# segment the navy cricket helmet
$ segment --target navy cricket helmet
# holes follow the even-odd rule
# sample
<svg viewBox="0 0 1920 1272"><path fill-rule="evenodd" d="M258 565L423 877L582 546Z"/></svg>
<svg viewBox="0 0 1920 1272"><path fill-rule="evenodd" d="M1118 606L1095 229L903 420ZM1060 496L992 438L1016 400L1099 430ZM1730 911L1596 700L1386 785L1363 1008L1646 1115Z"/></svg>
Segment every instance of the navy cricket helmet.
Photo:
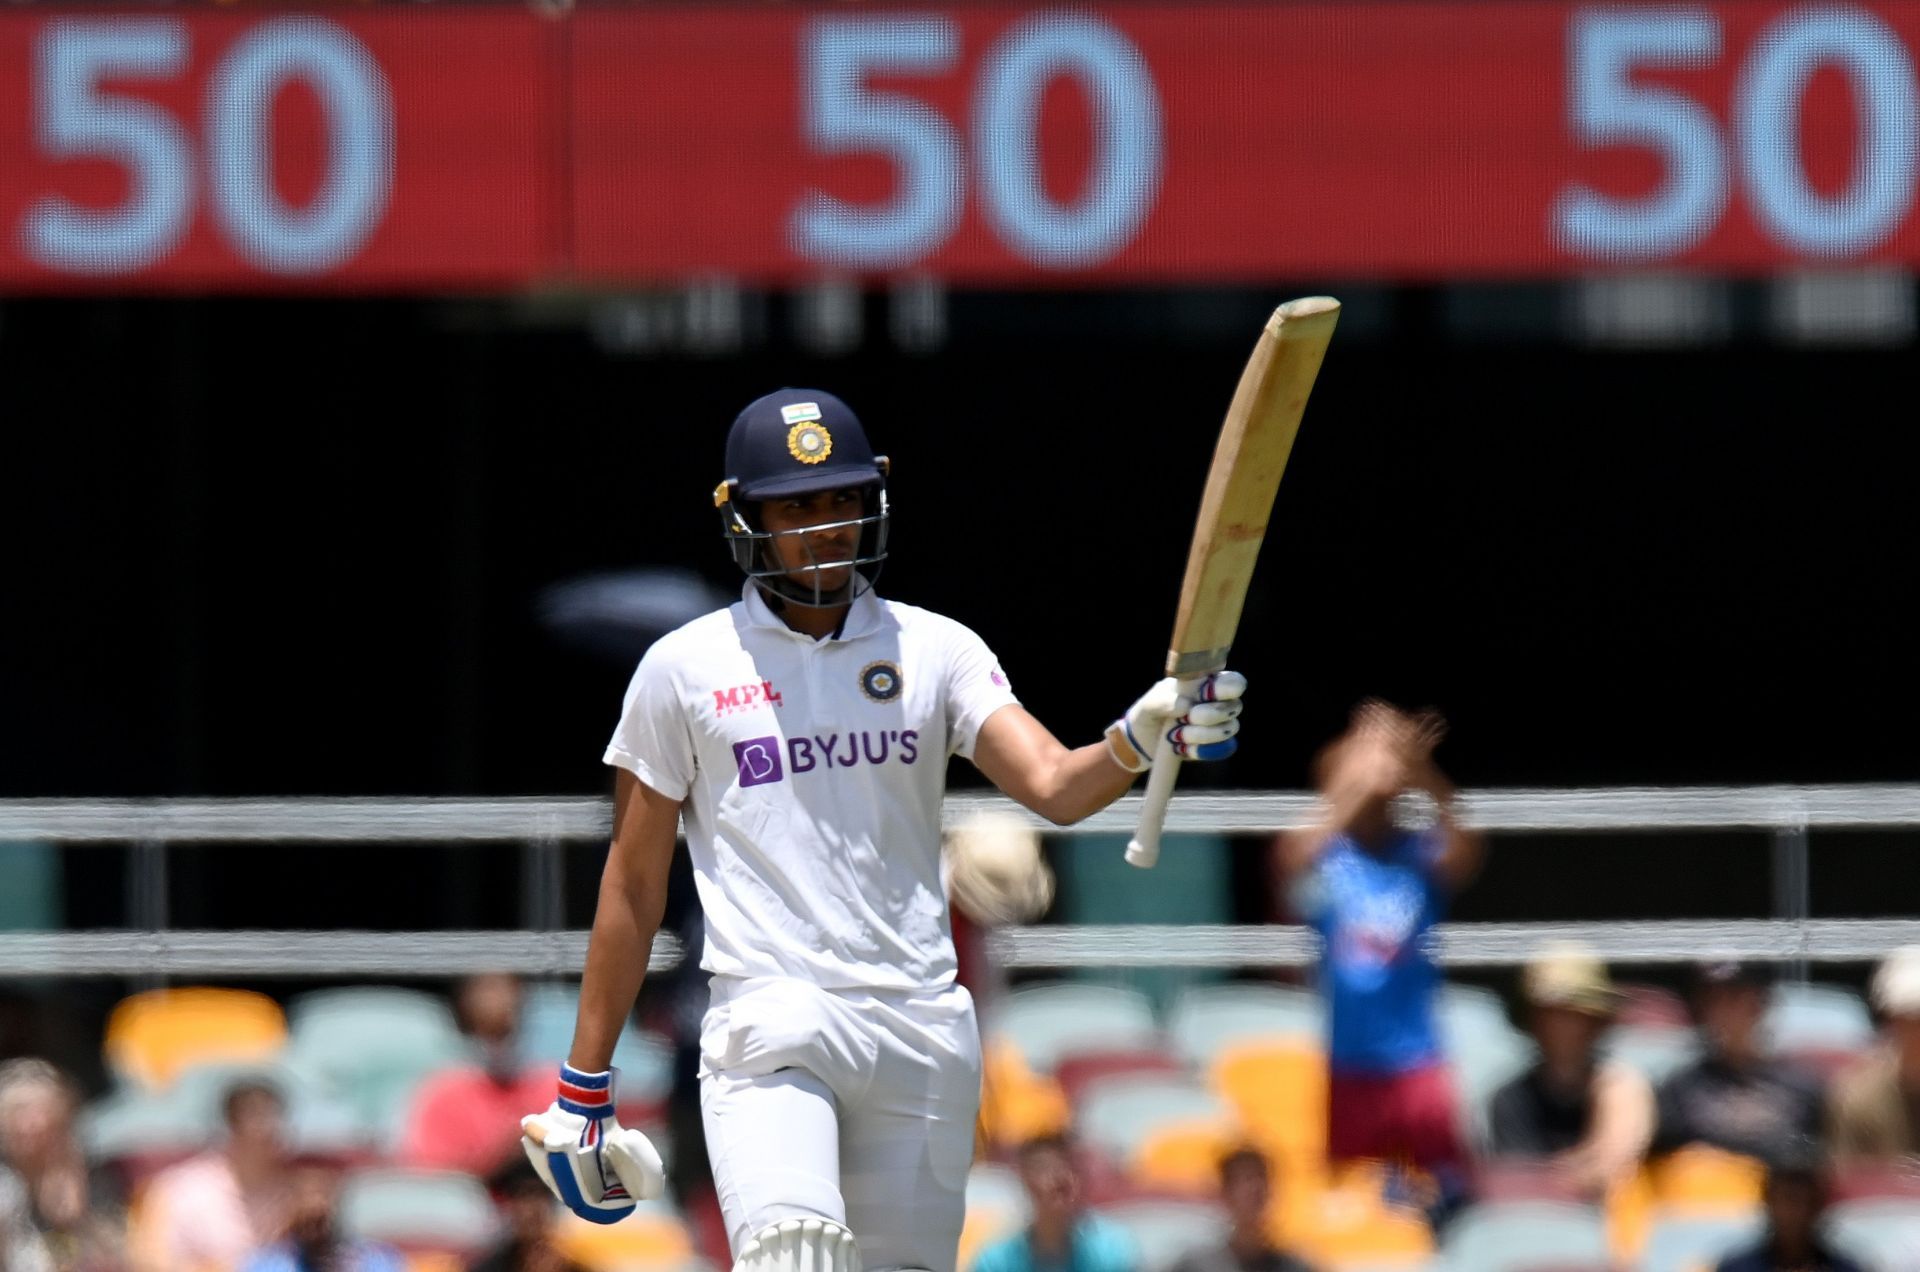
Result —
<svg viewBox="0 0 1920 1272"><path fill-rule="evenodd" d="M715 488L714 497L734 559L744 572L776 595L799 605L824 606L843 604L871 588L886 557L889 517L885 484L890 462L873 452L858 417L839 397L821 390L785 388L753 401L736 417L726 440L726 478ZM853 488L862 492L861 516L773 534L764 530L759 511L761 502ZM861 532L853 560L814 561L808 536L851 525ZM810 564L783 565L772 549L775 539L797 540ZM822 574L850 564L854 567L846 584L829 589L819 586Z"/></svg>

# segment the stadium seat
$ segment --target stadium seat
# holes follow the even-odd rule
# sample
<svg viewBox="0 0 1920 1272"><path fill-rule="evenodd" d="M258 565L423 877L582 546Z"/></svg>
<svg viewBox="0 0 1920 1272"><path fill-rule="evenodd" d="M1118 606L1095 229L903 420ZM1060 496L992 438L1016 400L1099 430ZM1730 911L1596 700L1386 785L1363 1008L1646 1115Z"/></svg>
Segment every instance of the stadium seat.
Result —
<svg viewBox="0 0 1920 1272"><path fill-rule="evenodd" d="M1295 1040L1317 1045L1326 1038L1325 1010L1319 996L1309 991L1275 985L1229 983L1191 987L1176 997L1168 1016L1169 1041L1176 1052L1196 1067L1204 1068L1226 1048L1249 1042Z"/></svg>
<svg viewBox="0 0 1920 1272"><path fill-rule="evenodd" d="M1442 984L1437 997L1436 1009L1442 1029L1450 1035L1462 1032L1487 1032L1512 1034L1518 1032L1507 1012L1505 1003L1499 994L1487 988L1449 981Z"/></svg>
<svg viewBox="0 0 1920 1272"><path fill-rule="evenodd" d="M1748 1213L1711 1216L1671 1215L1663 1212L1654 1216L1639 1264L1640 1272L1694 1272L1715 1267L1720 1259L1734 1250L1757 1239L1763 1225L1762 1215L1756 1210Z"/></svg>
<svg viewBox="0 0 1920 1272"><path fill-rule="evenodd" d="M1182 1062L1169 1054L1155 1050L1128 1050L1126 1051L1070 1052L1057 1063L1054 1076L1070 1103L1076 1103L1089 1085L1106 1078L1124 1074L1153 1074L1178 1076L1188 1072Z"/></svg>
<svg viewBox="0 0 1920 1272"><path fill-rule="evenodd" d="M1763 1164L1754 1159L1697 1144L1669 1154L1651 1164L1649 1171L1654 1202L1663 1212L1692 1214L1745 1214L1760 1205L1765 1172Z"/></svg>
<svg viewBox="0 0 1920 1272"><path fill-rule="evenodd" d="M1177 1125L1191 1126L1210 1123L1229 1133L1236 1125L1229 1106L1212 1092L1189 1079L1149 1075L1120 1075L1090 1085L1077 1111L1077 1130L1088 1145L1119 1160L1131 1162L1154 1133Z"/></svg>
<svg viewBox="0 0 1920 1272"><path fill-rule="evenodd" d="M1227 1153L1244 1142L1246 1137L1231 1119L1211 1117L1193 1121L1176 1121L1155 1127L1135 1148L1128 1168L1138 1186L1170 1193L1215 1196L1220 1188L1219 1164Z"/></svg>
<svg viewBox="0 0 1920 1272"><path fill-rule="evenodd" d="M258 1061L274 1056L284 1047L288 1035L287 1022L279 1006L265 995L241 990L204 987L151 990L125 998L111 1011L102 1050L108 1066L122 1081L151 1091L168 1087L183 1070L193 1065L218 1061Z"/></svg>
<svg viewBox="0 0 1920 1272"><path fill-rule="evenodd" d="M451 1011L440 999L418 991L390 988L357 988L313 992L294 1001L290 1014L292 1029L288 1057L295 1065L320 1077L332 1090L352 1104L368 1129L387 1136L397 1134L403 1123L403 1111L420 1081L435 1070L472 1061L473 1049L457 1028Z"/></svg>
<svg viewBox="0 0 1920 1272"><path fill-rule="evenodd" d="M1873 1022L1864 1001L1851 990L1831 985L1787 983L1775 985L1763 1024L1763 1035L1776 1053L1809 1050L1858 1051L1870 1044L1874 1036Z"/></svg>
<svg viewBox="0 0 1920 1272"><path fill-rule="evenodd" d="M656 1120L670 1093L673 1080L673 1050L669 1041L657 1034L639 1029L628 1021L619 1033L611 1063L619 1073L619 1097L622 1119L633 1125ZM557 1065L565 1060L571 1045L580 993L578 983L529 985L525 992L519 1028L520 1053L528 1062Z"/></svg>
<svg viewBox="0 0 1920 1272"><path fill-rule="evenodd" d="M1908 1200L1882 1198L1847 1202L1832 1206L1827 1213L1827 1228L1833 1243L1872 1270L1920 1268L1920 1203Z"/></svg>
<svg viewBox="0 0 1920 1272"><path fill-rule="evenodd" d="M1117 987L1069 982L1053 982L1017 989L998 1004L988 1023L991 1035L1009 1040L1036 1074L1050 1074L1061 1057L1072 1052L1154 1049L1161 1039L1149 1001L1142 993Z"/></svg>
<svg viewBox="0 0 1920 1272"><path fill-rule="evenodd" d="M171 1088L160 1092L125 1087L87 1106L80 1119L80 1136L90 1158L119 1163L131 1176L142 1178L217 1141L222 1132L223 1104L228 1087L240 1078L260 1078L272 1083L286 1097L289 1138L302 1150L351 1156L367 1145L356 1111L328 1092L321 1083L286 1062L202 1065L184 1070Z"/></svg>
<svg viewBox="0 0 1920 1272"><path fill-rule="evenodd" d="M1140 1268L1145 1270L1162 1269L1195 1247L1216 1243L1224 1239L1228 1226L1225 1214L1218 1205L1196 1201L1140 1200L1120 1203L1105 1208L1102 1214L1128 1232L1138 1247Z"/></svg>
<svg viewBox="0 0 1920 1272"><path fill-rule="evenodd" d="M1610 1262L1604 1220L1598 1209L1558 1202L1528 1201L1476 1205L1459 1216L1447 1231L1442 1251L1448 1272L1516 1272L1548 1266L1607 1266Z"/></svg>
<svg viewBox="0 0 1920 1272"><path fill-rule="evenodd" d="M1329 1175L1322 1166L1284 1171L1276 1180L1279 1240L1325 1269L1415 1269L1430 1263L1434 1252L1429 1229L1422 1217L1389 1204L1384 1197L1385 1169L1377 1163L1352 1163Z"/></svg>
<svg viewBox="0 0 1920 1272"><path fill-rule="evenodd" d="M1057 1081L1034 1074L1016 1047L1004 1038L987 1042L984 1056L980 1126L989 1142L1003 1146L1014 1146L1034 1137L1063 1131L1070 1123L1071 1111L1066 1097Z"/></svg>
<svg viewBox="0 0 1920 1272"><path fill-rule="evenodd" d="M640 1272L681 1268L694 1254L693 1236L680 1214L667 1201L641 1202L633 1213L616 1224L595 1224L567 1213L562 1219L557 1241L562 1254L594 1272Z"/></svg>
<svg viewBox="0 0 1920 1272"><path fill-rule="evenodd" d="M1610 1029L1602 1041L1602 1050L1608 1055L1635 1068L1655 1086L1699 1058L1700 1046L1697 1036L1690 1030L1663 1027L1631 1026L1622 1024Z"/></svg>
<svg viewBox="0 0 1920 1272"><path fill-rule="evenodd" d="M1210 1085L1225 1098L1252 1138L1274 1157L1290 1162L1317 1160L1325 1151L1328 1071L1323 1050L1290 1042L1257 1042L1232 1045L1218 1055L1209 1074Z"/></svg>
<svg viewBox="0 0 1920 1272"><path fill-rule="evenodd" d="M984 1161L973 1166L968 1177L965 1194L968 1211L998 1212L1009 1215L1019 1222L1025 1222L1030 1212L1030 1201L1016 1171L1011 1167Z"/></svg>
<svg viewBox="0 0 1920 1272"><path fill-rule="evenodd" d="M981 1249L1022 1227L1030 1216L1030 1202L1016 1173L1010 1168L989 1163L975 1165L969 1175L966 1191L966 1216L960 1242L958 1267L968 1268Z"/></svg>
<svg viewBox="0 0 1920 1272"><path fill-rule="evenodd" d="M463 1173L378 1168L355 1172L346 1181L340 1202L341 1227L353 1237L386 1242L408 1252L434 1251L464 1255L479 1253L495 1239L496 1219L490 1197L481 1182Z"/></svg>
<svg viewBox="0 0 1920 1272"><path fill-rule="evenodd" d="M1537 1052L1530 1037L1513 1029L1495 1005L1474 997L1455 996L1452 1012L1442 1011L1443 1042L1469 1136L1477 1141L1485 1137L1487 1108L1498 1089L1532 1065Z"/></svg>

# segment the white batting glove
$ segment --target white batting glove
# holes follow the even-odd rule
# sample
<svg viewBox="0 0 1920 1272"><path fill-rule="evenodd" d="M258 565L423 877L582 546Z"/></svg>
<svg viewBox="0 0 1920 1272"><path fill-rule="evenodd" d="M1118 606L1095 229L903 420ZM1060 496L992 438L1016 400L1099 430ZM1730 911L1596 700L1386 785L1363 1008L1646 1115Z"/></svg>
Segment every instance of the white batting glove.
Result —
<svg viewBox="0 0 1920 1272"><path fill-rule="evenodd" d="M1181 695L1178 681L1170 677L1158 682L1106 730L1106 742L1115 762L1132 772L1142 772L1151 767L1161 745L1169 743L1183 760L1220 760L1234 753L1246 679L1237 672L1224 671L1204 677L1190 699Z"/></svg>
<svg viewBox="0 0 1920 1272"><path fill-rule="evenodd" d="M614 1116L614 1071L590 1074L561 1065L558 1097L545 1113L522 1118L523 1146L532 1164L552 1192L575 1214L593 1223L612 1224L632 1212L638 1200L649 1200L664 1194L664 1167L658 1152L642 1133L621 1127Z"/></svg>

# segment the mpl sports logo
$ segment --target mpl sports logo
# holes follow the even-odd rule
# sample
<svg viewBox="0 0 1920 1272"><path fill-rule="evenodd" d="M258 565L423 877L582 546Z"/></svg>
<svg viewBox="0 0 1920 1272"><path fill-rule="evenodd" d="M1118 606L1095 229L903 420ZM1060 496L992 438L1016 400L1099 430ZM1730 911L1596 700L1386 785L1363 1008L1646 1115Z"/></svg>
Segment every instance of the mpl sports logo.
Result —
<svg viewBox="0 0 1920 1272"><path fill-rule="evenodd" d="M770 680L763 681L713 691L716 715L720 717L764 706L779 707L782 703L782 695L775 689Z"/></svg>
<svg viewBox="0 0 1920 1272"><path fill-rule="evenodd" d="M918 761L918 730L856 731L783 739L772 735L733 743L739 786L743 788L780 782L790 771L795 776L821 769L843 769L896 762L908 766Z"/></svg>

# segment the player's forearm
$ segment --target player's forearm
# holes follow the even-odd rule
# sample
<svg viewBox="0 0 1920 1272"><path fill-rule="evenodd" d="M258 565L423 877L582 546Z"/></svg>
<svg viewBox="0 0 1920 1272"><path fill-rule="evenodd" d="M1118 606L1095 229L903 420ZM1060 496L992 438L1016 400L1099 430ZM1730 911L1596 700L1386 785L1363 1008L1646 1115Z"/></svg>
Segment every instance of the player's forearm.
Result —
<svg viewBox="0 0 1920 1272"><path fill-rule="evenodd" d="M1031 809L1057 825L1069 825L1078 822L1111 804L1129 789L1136 775L1115 762L1105 742L1098 742L1070 750L1063 747L1035 782L1031 799L1025 801Z"/></svg>
<svg viewBox="0 0 1920 1272"><path fill-rule="evenodd" d="M568 1062L575 1068L593 1074L608 1069L617 1040L638 995L664 908L664 897L630 889L611 869L603 879L587 954L575 1031Z"/></svg>

